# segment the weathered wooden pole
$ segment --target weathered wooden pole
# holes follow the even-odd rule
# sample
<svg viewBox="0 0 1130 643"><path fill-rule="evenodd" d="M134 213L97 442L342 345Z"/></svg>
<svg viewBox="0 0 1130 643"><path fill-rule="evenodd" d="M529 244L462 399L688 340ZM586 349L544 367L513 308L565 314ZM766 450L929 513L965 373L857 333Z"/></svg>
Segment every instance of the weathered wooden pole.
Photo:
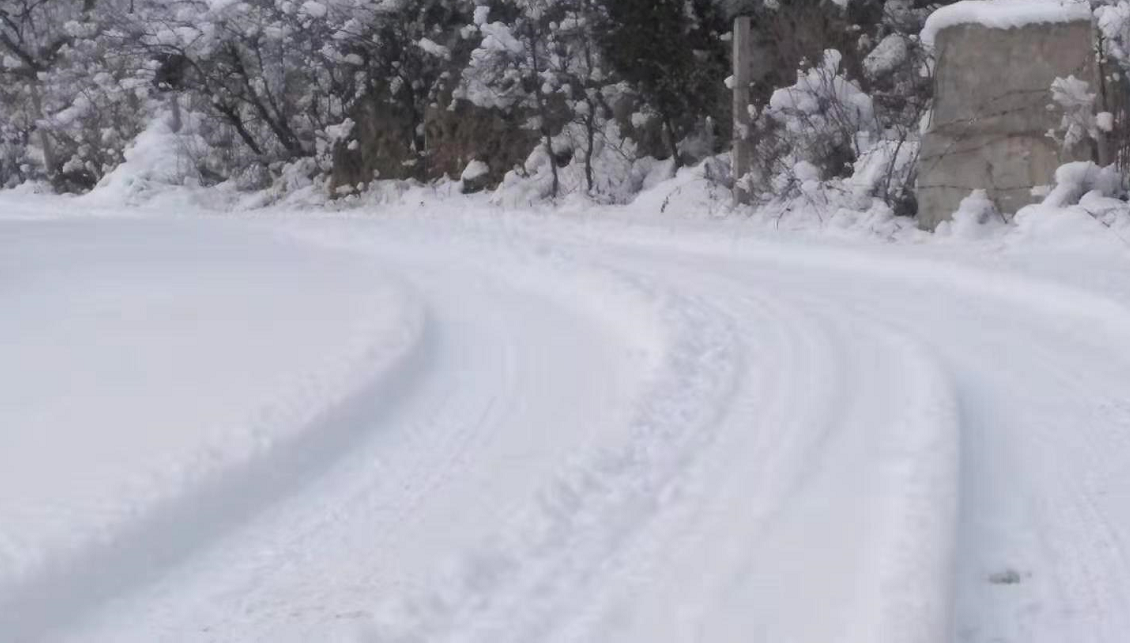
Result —
<svg viewBox="0 0 1130 643"><path fill-rule="evenodd" d="M182 128L182 115L180 106L178 93L175 91L169 91L170 120L169 124L171 130L175 133L179 133Z"/></svg>
<svg viewBox="0 0 1130 643"><path fill-rule="evenodd" d="M750 121L749 111L751 78L752 74L751 19L747 16L735 18L733 33L733 138L732 165L734 182L733 195L735 205L750 203L750 195L741 180L750 171L752 156L752 144L748 136Z"/></svg>

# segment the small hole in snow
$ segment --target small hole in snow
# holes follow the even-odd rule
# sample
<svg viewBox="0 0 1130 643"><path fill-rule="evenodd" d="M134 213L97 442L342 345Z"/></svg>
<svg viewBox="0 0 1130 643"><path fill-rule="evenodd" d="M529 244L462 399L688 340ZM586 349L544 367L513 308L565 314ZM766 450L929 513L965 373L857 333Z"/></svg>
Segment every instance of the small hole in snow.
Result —
<svg viewBox="0 0 1130 643"><path fill-rule="evenodd" d="M1019 572L1010 568L989 575L988 579L990 583L999 585L1014 584L1019 584L1021 581L1021 576Z"/></svg>

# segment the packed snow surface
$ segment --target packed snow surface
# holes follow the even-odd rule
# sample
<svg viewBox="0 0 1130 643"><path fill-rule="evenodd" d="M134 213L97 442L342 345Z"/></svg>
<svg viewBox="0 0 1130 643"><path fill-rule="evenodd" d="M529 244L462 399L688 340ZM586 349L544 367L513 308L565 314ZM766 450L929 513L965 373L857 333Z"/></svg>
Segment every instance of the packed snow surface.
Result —
<svg viewBox="0 0 1130 643"><path fill-rule="evenodd" d="M1059 23L1091 20L1090 3L1085 0L964 0L940 8L931 14L927 20L920 38L926 46L932 47L939 32L944 29L960 25L971 24L1000 29L1019 28L1034 24Z"/></svg>
<svg viewBox="0 0 1130 643"><path fill-rule="evenodd" d="M0 193L0 577L0 641L144 642L161 641L523 642L856 641L862 643L1124 641L1130 618L1130 260L1126 245L1095 220L1032 209L1016 224L972 235L983 213L972 200L962 233L888 242L860 227L780 233L738 223L499 213L476 199L391 206L381 213L212 215L166 206L160 211L114 209L71 199Z"/></svg>

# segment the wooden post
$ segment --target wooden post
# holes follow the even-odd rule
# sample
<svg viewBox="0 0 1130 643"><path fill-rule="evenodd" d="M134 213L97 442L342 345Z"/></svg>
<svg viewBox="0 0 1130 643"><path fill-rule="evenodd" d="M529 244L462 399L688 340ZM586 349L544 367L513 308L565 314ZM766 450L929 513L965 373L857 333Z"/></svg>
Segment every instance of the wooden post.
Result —
<svg viewBox="0 0 1130 643"><path fill-rule="evenodd" d="M735 205L746 204L750 202L750 194L739 182L750 171L752 156L752 144L748 136L750 121L749 108L752 70L751 51L751 19L747 16L735 18L733 33L733 135L732 168L734 181L733 196Z"/></svg>
<svg viewBox="0 0 1130 643"><path fill-rule="evenodd" d="M174 91L169 91L169 104L171 113L169 125L171 130L175 133L179 133L182 128L182 116L179 101L178 93Z"/></svg>

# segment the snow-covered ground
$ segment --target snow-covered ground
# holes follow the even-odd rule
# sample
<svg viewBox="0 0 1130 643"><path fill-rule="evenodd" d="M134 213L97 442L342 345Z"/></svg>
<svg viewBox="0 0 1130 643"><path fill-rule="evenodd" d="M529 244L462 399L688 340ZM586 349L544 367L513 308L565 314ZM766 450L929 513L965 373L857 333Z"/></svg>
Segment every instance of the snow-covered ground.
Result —
<svg viewBox="0 0 1130 643"><path fill-rule="evenodd" d="M265 213L218 216L175 207L125 210L69 199L0 192L0 641L597 641L1118 642L1130 627L1130 250L1117 234L1090 219L1037 211L1008 229L928 237L887 221L776 232L754 222L682 220L674 212L647 223L600 211L572 215L500 214L476 199L393 206L362 214Z"/></svg>

